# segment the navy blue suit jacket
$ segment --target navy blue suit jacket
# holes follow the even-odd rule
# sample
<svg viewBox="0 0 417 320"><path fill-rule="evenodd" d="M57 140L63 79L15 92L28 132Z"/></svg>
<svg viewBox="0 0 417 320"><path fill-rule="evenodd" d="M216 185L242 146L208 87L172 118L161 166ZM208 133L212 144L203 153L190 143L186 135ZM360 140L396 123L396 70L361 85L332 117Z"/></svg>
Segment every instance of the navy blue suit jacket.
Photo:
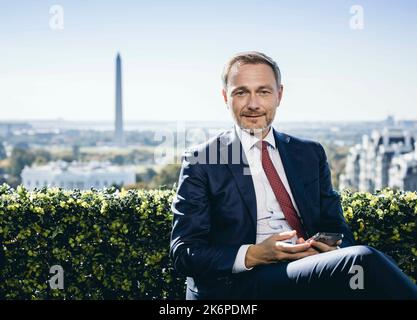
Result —
<svg viewBox="0 0 417 320"><path fill-rule="evenodd" d="M238 250L242 244L254 244L256 240L256 232L257 216L256 197L248 163L235 130L231 129L219 135L203 144L186 151L183 157L177 192L172 204L173 220L170 249L170 254L175 270L187 277L187 298L198 299L201 293L209 297L212 291L225 290L230 283L232 276L232 270ZM298 207L303 225L308 237L320 231L331 232L340 232L345 235L341 248L355 244L353 236L343 216L339 194L332 189L331 175L324 149L319 143L300 139L273 130L276 143L294 199Z"/></svg>

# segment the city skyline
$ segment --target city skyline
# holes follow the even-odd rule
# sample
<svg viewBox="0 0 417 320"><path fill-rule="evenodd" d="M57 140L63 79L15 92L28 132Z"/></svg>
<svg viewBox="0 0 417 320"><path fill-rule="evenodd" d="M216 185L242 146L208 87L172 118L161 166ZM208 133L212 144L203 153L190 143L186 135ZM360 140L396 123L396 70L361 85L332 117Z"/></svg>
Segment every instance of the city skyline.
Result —
<svg viewBox="0 0 417 320"><path fill-rule="evenodd" d="M377 1L361 1L357 4L364 9L364 25L362 30L352 30L349 25L353 2L302 1L295 4L279 1L261 1L255 6L249 2L242 1L199 3L187 1L157 1L152 3L125 1L106 3L92 1L87 4L77 1L61 1L57 4L63 9L63 28L58 30L50 29L51 5L48 1L24 1L18 5L10 0L1 4L0 39L7 50L0 51L0 58L3 63L0 75L0 121L17 120L63 119L70 121L111 121L114 117L114 54L119 51L124 55L124 118L128 121L230 121L230 115L222 99L220 75L227 58L237 51L256 50L263 51L277 60L283 74L284 96L275 121L379 121L392 114L398 119L417 119L417 93L414 88L417 81L417 44L413 40L417 35L417 3L410 1L382 4Z"/></svg>

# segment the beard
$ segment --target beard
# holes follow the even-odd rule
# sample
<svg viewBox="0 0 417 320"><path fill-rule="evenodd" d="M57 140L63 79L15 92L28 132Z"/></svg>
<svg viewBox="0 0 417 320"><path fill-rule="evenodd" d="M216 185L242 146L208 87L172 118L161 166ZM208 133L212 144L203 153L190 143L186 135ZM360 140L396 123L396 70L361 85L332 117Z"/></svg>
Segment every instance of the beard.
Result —
<svg viewBox="0 0 417 320"><path fill-rule="evenodd" d="M266 124L257 128L253 128L245 126L243 123L240 123L240 125L241 129L249 133L249 134L258 138L261 139L268 133L271 126L271 124L266 123Z"/></svg>
<svg viewBox="0 0 417 320"><path fill-rule="evenodd" d="M270 129L273 121L275 117L275 110L272 110L272 112L263 111L262 113L258 112L250 112L248 109L241 113L234 112L232 106L230 106L229 109L231 112L232 117L234 121L240 128L253 136L262 137L266 136ZM256 121L250 118L250 116L258 116Z"/></svg>

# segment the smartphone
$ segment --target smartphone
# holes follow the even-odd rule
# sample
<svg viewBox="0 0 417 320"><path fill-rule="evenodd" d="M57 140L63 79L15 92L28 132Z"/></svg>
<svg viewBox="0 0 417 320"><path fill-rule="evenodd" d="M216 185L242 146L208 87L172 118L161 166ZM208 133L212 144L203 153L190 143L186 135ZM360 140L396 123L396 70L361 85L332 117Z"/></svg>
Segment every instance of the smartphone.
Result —
<svg viewBox="0 0 417 320"><path fill-rule="evenodd" d="M306 241L313 240L324 243L330 246L335 246L338 241L343 239L344 235L341 233L334 233L322 232L318 232L312 237Z"/></svg>

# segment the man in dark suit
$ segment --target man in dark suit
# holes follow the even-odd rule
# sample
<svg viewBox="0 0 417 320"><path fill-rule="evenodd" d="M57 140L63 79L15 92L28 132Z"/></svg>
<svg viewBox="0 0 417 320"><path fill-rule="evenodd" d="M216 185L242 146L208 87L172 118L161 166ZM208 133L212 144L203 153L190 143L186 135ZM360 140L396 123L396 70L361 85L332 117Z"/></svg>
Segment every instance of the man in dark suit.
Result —
<svg viewBox="0 0 417 320"><path fill-rule="evenodd" d="M223 96L235 123L234 128L221 134L205 143L185 152L176 196L172 204L173 222L170 253L176 270L188 277L186 299L276 299L299 298L417 298L416 287L385 255L373 248L365 246L355 246L353 235L344 219L339 196L332 188L331 176L324 149L319 143L299 139L277 131L271 126L283 94L280 71L277 65L270 57L258 52L246 52L233 56L226 65L223 74ZM330 245L308 239L318 232L344 233L343 241Z"/></svg>

